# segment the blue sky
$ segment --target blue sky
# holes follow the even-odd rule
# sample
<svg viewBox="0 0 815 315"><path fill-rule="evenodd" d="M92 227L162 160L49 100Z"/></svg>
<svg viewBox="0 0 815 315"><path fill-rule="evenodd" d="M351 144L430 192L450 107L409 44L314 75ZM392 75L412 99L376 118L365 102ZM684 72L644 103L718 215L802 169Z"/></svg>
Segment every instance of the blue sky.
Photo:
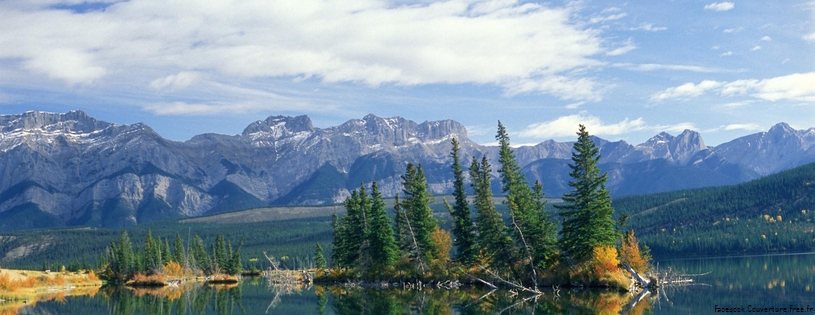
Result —
<svg viewBox="0 0 815 315"><path fill-rule="evenodd" d="M182 141L202 132L237 134L251 122L273 115L309 115L317 127L328 127L372 113L382 117L399 116L416 121L454 119L467 126L471 140L492 144L497 119L507 125L514 144L529 144L551 139L572 141L579 122L587 125L589 132L606 139L640 143L663 130L675 135L686 129L699 131L711 146L785 122L800 130L815 126L815 1L535 1L319 0L164 1L0 0L0 114L12 114L30 110L61 112L79 108L100 119L119 124L145 122L166 138Z"/></svg>

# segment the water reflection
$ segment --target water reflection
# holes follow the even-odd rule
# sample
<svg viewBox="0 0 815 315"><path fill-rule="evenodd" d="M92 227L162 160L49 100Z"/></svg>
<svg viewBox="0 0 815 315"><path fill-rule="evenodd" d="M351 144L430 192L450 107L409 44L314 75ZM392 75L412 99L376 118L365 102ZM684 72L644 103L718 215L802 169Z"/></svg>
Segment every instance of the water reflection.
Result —
<svg viewBox="0 0 815 315"><path fill-rule="evenodd" d="M559 313L582 314L617 314L632 300L632 296L618 292L591 290L563 290L558 297L552 291L537 297L505 290L489 291L475 288L454 290L444 289L405 290L393 289L386 290L356 287L292 286L268 286L259 280L249 280L235 286L212 286L197 284L189 284L179 287L168 287L157 289L138 289L110 286L102 288L96 296L69 297L56 301L42 302L33 307L22 308L10 314L111 314L115 315L156 314L220 314L401 314L538 314ZM640 315L649 305L646 300L629 311Z"/></svg>
<svg viewBox="0 0 815 315"><path fill-rule="evenodd" d="M322 296L328 296L333 299L332 310L334 314L502 314L544 314L557 313L580 314L619 314L635 297L625 293L603 290L587 289L562 292L558 297L552 292L548 292L543 295L533 296L506 290L486 291L477 289L451 290L444 289L434 290L379 290L375 289L334 287L327 290L316 289L318 299L328 299ZM634 314L641 314L649 307L649 302L645 300L627 310ZM318 314L326 314L321 307Z"/></svg>
<svg viewBox="0 0 815 315"><path fill-rule="evenodd" d="M130 288L111 286L102 287L101 293L107 299L108 313L116 315L151 314L241 314L243 309L241 302L241 285L226 286L222 285L214 286L191 283L183 286L156 288Z"/></svg>
<svg viewBox="0 0 815 315"><path fill-rule="evenodd" d="M212 286L195 283L157 289L136 289L117 287L105 287L90 295L61 294L50 299L42 298L34 304L4 306L0 304L0 314L111 314L115 315L156 314L373 314L623 314L683 314L714 313L715 307L732 306L786 307L790 305L815 307L812 301L812 287L815 282L815 255L792 255L667 261L660 262L660 269L665 270L669 268L686 273L710 273L691 285L670 287L658 292L648 292L641 295L589 289L580 290L563 288L557 293L550 287L540 296L504 290L494 291L476 288L454 290L426 288L422 290L378 289L344 286L271 286L262 278L246 279L236 286Z"/></svg>

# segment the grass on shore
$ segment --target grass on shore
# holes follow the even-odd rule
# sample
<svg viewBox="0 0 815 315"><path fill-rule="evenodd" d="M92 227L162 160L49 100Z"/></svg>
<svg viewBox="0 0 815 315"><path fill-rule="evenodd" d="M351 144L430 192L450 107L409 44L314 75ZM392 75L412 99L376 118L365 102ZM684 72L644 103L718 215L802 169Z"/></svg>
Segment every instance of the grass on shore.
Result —
<svg viewBox="0 0 815 315"><path fill-rule="evenodd" d="M39 301L53 300L62 301L68 296L81 295L95 295L103 283L92 271L86 272L48 272L25 270L19 270L1 269L0 274L0 315L7 314L16 314L21 307L33 305Z"/></svg>

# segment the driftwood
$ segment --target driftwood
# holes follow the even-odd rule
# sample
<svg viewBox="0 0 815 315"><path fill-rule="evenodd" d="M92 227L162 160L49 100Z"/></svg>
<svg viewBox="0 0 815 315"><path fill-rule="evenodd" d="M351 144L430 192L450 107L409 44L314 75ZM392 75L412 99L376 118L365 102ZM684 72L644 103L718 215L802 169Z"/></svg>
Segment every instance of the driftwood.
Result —
<svg viewBox="0 0 815 315"><path fill-rule="evenodd" d="M622 265L640 284L643 288L650 288L653 286L659 286L659 281L652 281L645 278L638 273L632 268L627 264L622 264Z"/></svg>
<svg viewBox="0 0 815 315"><path fill-rule="evenodd" d="M479 265L480 268L501 282L505 284L520 290L528 292L533 293L536 295L543 295L543 292L539 291L537 287L533 288L526 287L520 284L505 280L490 270L484 267Z"/></svg>
<svg viewBox="0 0 815 315"><path fill-rule="evenodd" d="M263 253L265 257L270 263L272 267L273 267L275 271L279 270L278 268L279 262L273 257L268 256L266 252L264 250Z"/></svg>
<svg viewBox="0 0 815 315"><path fill-rule="evenodd" d="M632 310L636 305L650 293L650 291L646 288L641 291L626 307L621 313L622 314L626 314Z"/></svg>

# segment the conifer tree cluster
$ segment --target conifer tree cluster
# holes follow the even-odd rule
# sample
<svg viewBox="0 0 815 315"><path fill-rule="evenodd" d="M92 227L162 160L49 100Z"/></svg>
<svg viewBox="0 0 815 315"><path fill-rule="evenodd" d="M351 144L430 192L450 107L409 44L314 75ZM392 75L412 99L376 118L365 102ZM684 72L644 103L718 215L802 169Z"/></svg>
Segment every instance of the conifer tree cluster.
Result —
<svg viewBox="0 0 815 315"><path fill-rule="evenodd" d="M578 141L574 144L569 185L574 189L563 196L564 203L556 206L563 221L560 232L545 208L546 203L540 181L530 185L523 174L510 145L510 139L504 126L499 121L496 139L499 144L498 175L507 210L506 216L498 212L492 194L493 169L485 155L480 158L473 156L469 168L469 181L474 193L472 204L475 213L474 217L466 194L464 172L460 161L461 149L457 139L452 139L453 204L445 203L452 222L451 234L439 229L430 207L431 199L422 167L408 164L402 179L403 190L401 195L397 195L392 229L375 182L372 195L367 196L364 184L345 201L347 215L341 218L333 217L334 237L333 267L357 269L368 275L368 270L383 271L393 267L397 260L412 263L398 267L415 266L421 272L444 265L451 246L455 248L455 263L462 267L481 266L500 276L508 276L538 284L537 274L560 262L591 272L593 264L604 266L603 276L619 263L616 243L621 240L624 252L623 262L635 262L640 269L648 263L642 260L632 232L624 241L614 227L613 210L609 193L605 188L607 177L596 167L600 157L599 150L591 140L584 126L579 126Z"/></svg>
<svg viewBox="0 0 815 315"><path fill-rule="evenodd" d="M224 235L218 235L209 252L206 250L203 240L196 234L190 244L189 251L185 251L181 236L177 233L171 250L169 240L152 236L152 231L148 230L143 246L134 247L126 230L120 236L118 242L112 240L104 255L105 266L103 274L111 280L126 281L138 273L148 275L163 273L170 262L193 272L199 272L205 275L221 274L238 275L242 270L241 249L243 243L242 239L234 250L230 241L225 240Z"/></svg>
<svg viewBox="0 0 815 315"><path fill-rule="evenodd" d="M348 267L359 267L365 272L377 273L389 267L393 266L398 258L398 246L387 213L386 207L376 181L372 185L372 192L369 196L364 185L352 192L350 197L344 202L347 214L340 219L335 216L333 220L334 232L333 244L334 248L332 255L334 266L339 268Z"/></svg>
<svg viewBox="0 0 815 315"><path fill-rule="evenodd" d="M427 268L427 262L434 260L438 255L433 233L439 228L430 208L431 199L422 167L409 164L402 179L404 199L397 196L395 208L395 221L391 221L387 213L386 205L376 182L372 182L371 195L368 195L364 184L357 190L352 191L351 196L345 201L346 215L340 218L335 214L332 220L334 234L332 258L333 267L359 269L364 276L377 277L388 271L392 270L401 257L416 262L420 269Z"/></svg>

